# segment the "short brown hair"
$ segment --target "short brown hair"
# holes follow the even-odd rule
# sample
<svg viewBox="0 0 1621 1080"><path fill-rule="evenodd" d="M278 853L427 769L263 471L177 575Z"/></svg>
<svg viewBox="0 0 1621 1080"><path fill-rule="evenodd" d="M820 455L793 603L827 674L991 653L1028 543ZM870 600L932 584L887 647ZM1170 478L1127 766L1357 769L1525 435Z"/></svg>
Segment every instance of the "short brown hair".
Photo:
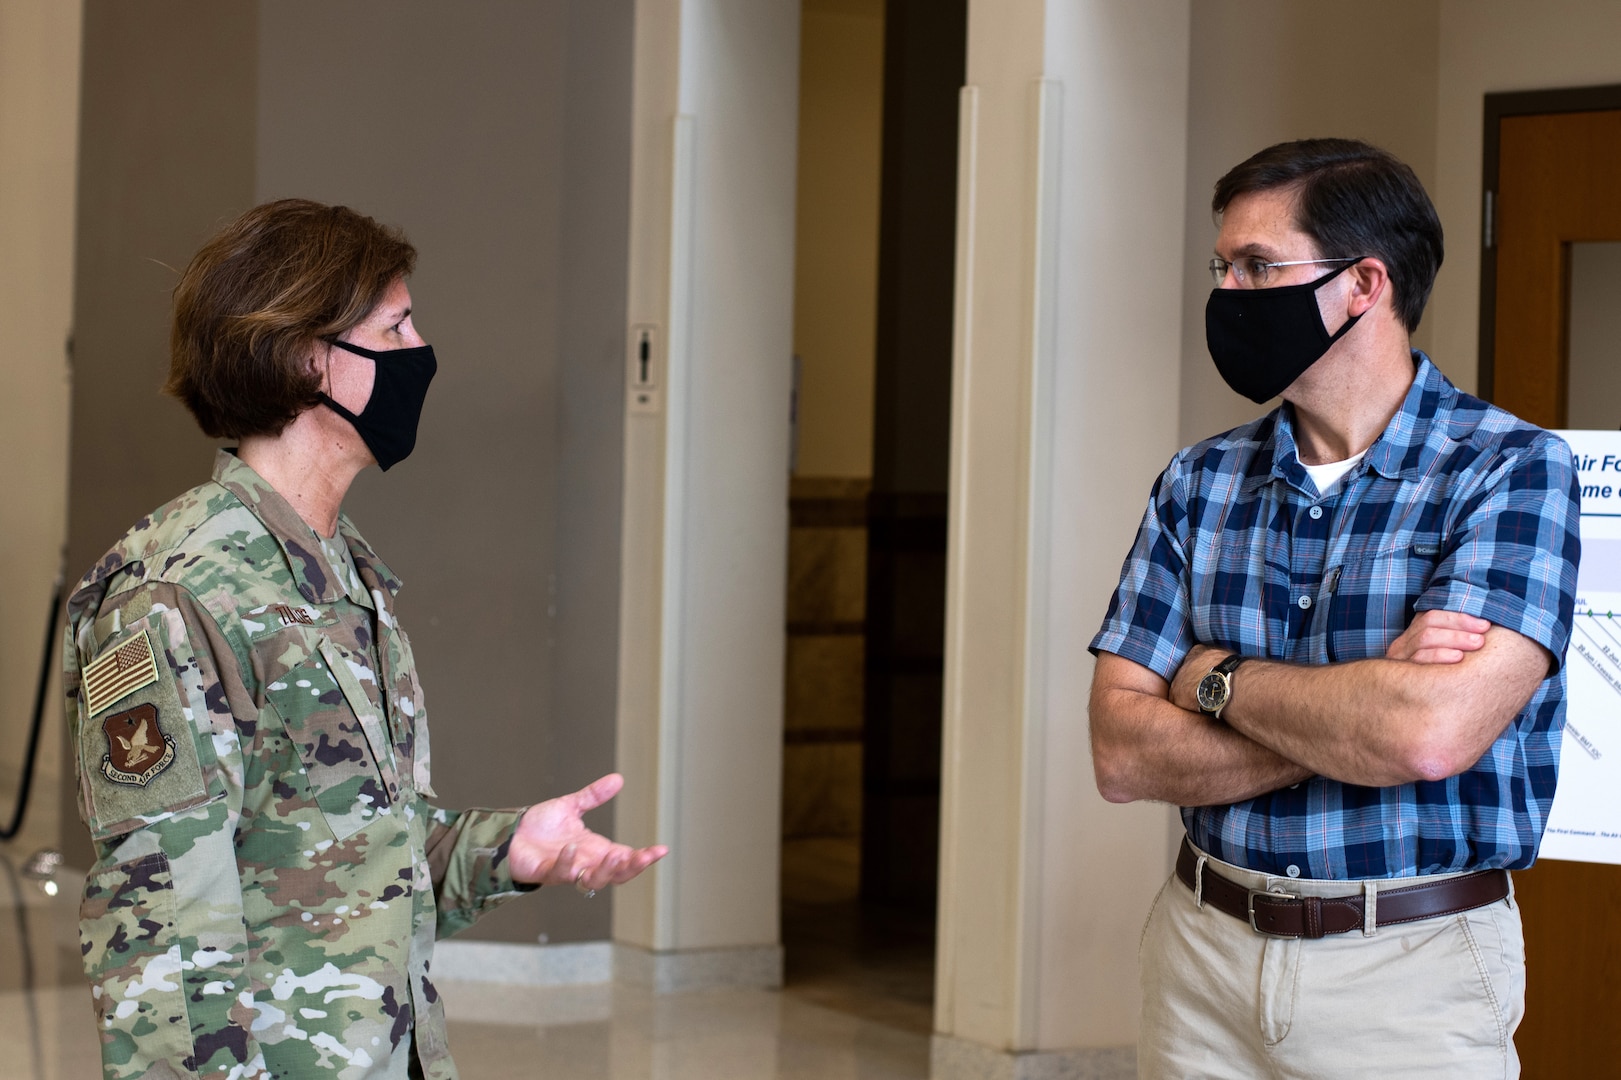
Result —
<svg viewBox="0 0 1621 1080"><path fill-rule="evenodd" d="M417 253L401 232L348 208L299 199L282 199L257 206L227 224L197 252L174 291L170 374L163 390L183 402L208 436L229 438L278 434L300 413L318 402L320 380L304 366L314 342L333 339L362 322L395 281L411 274Z"/></svg>

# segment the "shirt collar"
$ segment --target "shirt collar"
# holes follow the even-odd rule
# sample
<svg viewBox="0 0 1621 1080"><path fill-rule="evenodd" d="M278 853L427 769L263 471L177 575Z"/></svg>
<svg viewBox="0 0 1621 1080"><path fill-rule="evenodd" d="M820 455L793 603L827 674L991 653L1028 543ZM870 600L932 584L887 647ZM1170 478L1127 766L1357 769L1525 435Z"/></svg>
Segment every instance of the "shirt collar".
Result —
<svg viewBox="0 0 1621 1080"><path fill-rule="evenodd" d="M1413 355L1417 371L1403 403L1381 436L1370 449L1366 459L1370 466L1385 477L1415 480L1428 472L1436 457L1451 438L1451 416L1461 394L1422 351L1414 350Z"/></svg>
<svg viewBox="0 0 1621 1080"><path fill-rule="evenodd" d="M265 527L281 548L288 568L301 595L311 603L334 603L348 594L340 575L323 553L316 534L275 488L229 449L221 449L217 454L212 479L234 495ZM344 515L339 514L338 533L344 537L364 584L370 590L385 589L392 597L401 584Z"/></svg>
<svg viewBox="0 0 1621 1080"><path fill-rule="evenodd" d="M1362 462L1370 470L1390 479L1415 480L1426 472L1450 434L1450 415L1460 393L1421 350L1412 350L1416 373L1401 405L1381 435L1368 450ZM1273 413L1271 474L1253 478L1258 483L1277 478L1303 489L1306 473L1299 460L1293 432L1293 409L1286 403Z"/></svg>

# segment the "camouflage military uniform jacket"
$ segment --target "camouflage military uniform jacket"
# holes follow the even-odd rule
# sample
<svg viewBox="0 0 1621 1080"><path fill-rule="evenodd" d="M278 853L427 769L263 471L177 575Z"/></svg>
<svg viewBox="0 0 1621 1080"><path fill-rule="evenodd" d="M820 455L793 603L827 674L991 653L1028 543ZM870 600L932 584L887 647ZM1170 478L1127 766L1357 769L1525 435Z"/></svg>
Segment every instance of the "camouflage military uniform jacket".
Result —
<svg viewBox="0 0 1621 1080"><path fill-rule="evenodd" d="M144 518L82 581L70 601L65 687L78 756L80 806L99 851L82 900L81 937L108 1078L214 1076L228 1078L456 1076L446 1045L443 1007L428 974L434 940L465 928L481 913L517 892L505 855L519 811L447 811L430 806L426 714L409 644L392 616L397 581L345 517L338 528L354 565L333 566L314 533L272 487L229 453L221 452L213 479Z"/></svg>

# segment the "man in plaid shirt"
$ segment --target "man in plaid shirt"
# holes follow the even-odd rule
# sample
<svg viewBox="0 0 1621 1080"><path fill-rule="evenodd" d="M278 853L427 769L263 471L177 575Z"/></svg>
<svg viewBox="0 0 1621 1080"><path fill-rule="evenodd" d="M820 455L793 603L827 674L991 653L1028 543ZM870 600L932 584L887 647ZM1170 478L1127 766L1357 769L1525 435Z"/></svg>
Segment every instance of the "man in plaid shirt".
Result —
<svg viewBox="0 0 1621 1080"><path fill-rule="evenodd" d="M1524 942L1508 872L1534 862L1557 778L1579 545L1577 480L1568 446L1556 437L1456 389L1410 342L1442 258L1442 231L1431 202L1410 169L1384 151L1350 140L1311 140L1268 147L1219 180L1212 205L1220 221L1205 322L1211 355L1228 384L1255 401L1284 400L1263 418L1180 451L1158 480L1093 650L1092 741L1098 788L1109 801L1158 800L1180 804L1188 838L1143 932L1142 1076L1518 1076L1512 1035L1524 1011Z"/></svg>

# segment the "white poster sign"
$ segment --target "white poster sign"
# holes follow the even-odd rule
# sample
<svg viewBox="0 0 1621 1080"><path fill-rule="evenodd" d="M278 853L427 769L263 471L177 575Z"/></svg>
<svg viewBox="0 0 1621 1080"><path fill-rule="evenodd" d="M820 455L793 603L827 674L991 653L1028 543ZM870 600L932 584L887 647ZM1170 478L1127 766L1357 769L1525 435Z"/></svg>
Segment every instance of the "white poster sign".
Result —
<svg viewBox="0 0 1621 1080"><path fill-rule="evenodd" d="M1581 554L1573 631L1566 660L1568 676L1567 714L1558 785L1540 853L1542 858L1621 864L1621 431L1560 431L1573 450L1582 489Z"/></svg>

